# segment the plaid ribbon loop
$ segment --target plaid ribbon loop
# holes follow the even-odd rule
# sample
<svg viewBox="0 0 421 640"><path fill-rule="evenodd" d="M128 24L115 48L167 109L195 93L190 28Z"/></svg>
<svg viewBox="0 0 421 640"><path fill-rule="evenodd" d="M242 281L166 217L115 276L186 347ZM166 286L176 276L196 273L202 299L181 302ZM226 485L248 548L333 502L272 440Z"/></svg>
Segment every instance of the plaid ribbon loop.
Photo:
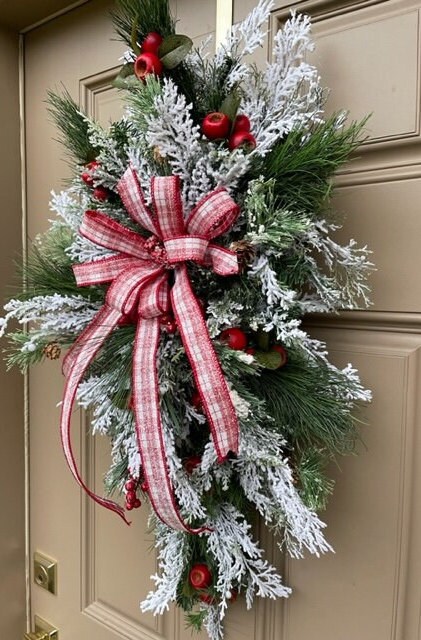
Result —
<svg viewBox="0 0 421 640"><path fill-rule="evenodd" d="M220 275L232 275L238 273L237 257L235 253L212 243L213 239L227 231L236 220L240 210L224 188L216 189L203 198L185 219L183 213L179 178L175 176L151 178L152 209L148 208L136 172L129 166L117 186L124 206L133 220L152 235L147 239L98 211L86 211L80 229L81 235L98 245L115 252L111 257L75 265L73 269L78 286L110 283L104 305L67 354L63 366L66 382L61 418L61 436L67 462L79 485L99 504L117 513L126 521L123 508L108 499L99 497L86 486L81 477L72 450L70 434L70 418L79 384L91 362L114 329L131 318L136 321L132 374L132 404L135 415L136 433L143 471L154 510L163 522L175 529L198 533L206 529L193 529L181 518L169 477L159 399L157 356L160 338L160 316L172 309L210 428L218 460L223 463L230 452L237 453L239 434L238 420L222 370L209 335L201 307L192 289L186 262L193 261L210 268ZM170 288L168 268L174 270L174 284Z"/></svg>

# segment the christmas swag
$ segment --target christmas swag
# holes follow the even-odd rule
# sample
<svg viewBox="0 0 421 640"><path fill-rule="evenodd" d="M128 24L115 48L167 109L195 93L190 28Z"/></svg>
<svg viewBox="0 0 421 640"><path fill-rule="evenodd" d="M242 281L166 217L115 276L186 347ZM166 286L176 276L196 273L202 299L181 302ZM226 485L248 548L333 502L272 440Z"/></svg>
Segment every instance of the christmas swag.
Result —
<svg viewBox="0 0 421 640"><path fill-rule="evenodd" d="M325 344L310 337L301 324L307 312L330 312L368 304L366 276L371 267L366 248L338 244L332 237L339 227L329 208L332 176L361 142L363 123L346 124L346 113L323 117L324 96L317 70L305 60L312 48L309 17L294 13L275 36L271 62L261 71L245 63L245 57L263 44L272 1L262 0L242 24L236 24L213 56L206 53L209 41L194 50L190 38L177 34L166 0L120 0L113 18L118 35L129 47L116 82L126 102L125 116L105 130L81 112L68 94L49 94L50 108L71 157L74 176L68 189L52 196L52 209L59 215L46 234L36 240L24 271L25 291L5 305L2 334L11 318L30 327L10 332L9 363L25 367L45 358L60 358L61 348L69 348L62 364L66 381L61 412L61 435L66 459L76 480L95 501L126 518L125 513L149 501L160 569L155 585L140 607L161 615L173 600L186 611L190 625L198 629L204 626L212 640L222 638L222 621L229 603L240 595L251 608L255 596L277 598L291 594L251 534L256 513L272 530L282 548L295 558L307 551L317 555L331 550L316 512L323 509L334 484L326 475L326 466L335 456L353 451L356 438L355 406L370 399L351 364L340 370L328 360ZM75 403L91 412L92 431L112 439L112 463L105 480L107 498L96 495L84 484L72 452L70 417ZM111 499L112 493L124 495L125 509Z"/></svg>

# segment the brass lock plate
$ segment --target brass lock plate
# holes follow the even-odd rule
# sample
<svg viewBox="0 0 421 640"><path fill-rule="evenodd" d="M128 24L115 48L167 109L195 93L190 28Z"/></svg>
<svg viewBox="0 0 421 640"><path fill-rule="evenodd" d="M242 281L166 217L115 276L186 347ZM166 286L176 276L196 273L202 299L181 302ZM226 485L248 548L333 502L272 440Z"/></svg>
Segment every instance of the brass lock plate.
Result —
<svg viewBox="0 0 421 640"><path fill-rule="evenodd" d="M35 632L29 632L24 634L24 640L59 640L58 630L51 625L40 617L35 615L34 621L35 625Z"/></svg>
<svg viewBox="0 0 421 640"><path fill-rule="evenodd" d="M44 635L45 640L58 640L59 638L58 630L41 618L35 614L34 620L35 624L35 633L45 634Z"/></svg>
<svg viewBox="0 0 421 640"><path fill-rule="evenodd" d="M57 564L54 560L35 551L34 555L33 572L33 577L35 584L55 595L57 592Z"/></svg>

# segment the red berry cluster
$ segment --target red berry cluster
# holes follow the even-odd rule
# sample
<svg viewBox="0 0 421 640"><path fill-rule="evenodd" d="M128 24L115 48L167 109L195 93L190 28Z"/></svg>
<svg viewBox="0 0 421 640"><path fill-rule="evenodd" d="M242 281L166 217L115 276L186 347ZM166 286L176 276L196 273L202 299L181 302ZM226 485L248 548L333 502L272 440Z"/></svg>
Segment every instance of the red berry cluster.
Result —
<svg viewBox="0 0 421 640"><path fill-rule="evenodd" d="M163 40L162 36L158 33L154 32L149 32L141 44L141 52L134 64L134 70L135 74L140 80L144 81L147 75L154 74L157 76L161 75L163 71L163 65L158 55L158 50Z"/></svg>
<svg viewBox="0 0 421 640"><path fill-rule="evenodd" d="M198 592L198 596L201 601L209 605L213 605L217 603L217 598L213 595L209 589L211 587L213 579L212 573L207 564L203 563L196 563L191 567L188 578L191 586ZM230 602L235 602L238 596L238 591L234 589L230 592L225 594Z"/></svg>
<svg viewBox="0 0 421 640"><path fill-rule="evenodd" d="M125 508L129 511L133 509L139 508L141 505L141 501L137 497L136 492L140 481L131 476L129 480L125 483L126 495L126 499Z"/></svg>
<svg viewBox="0 0 421 640"><path fill-rule="evenodd" d="M145 481L141 481L137 478L130 474L130 479L125 483L126 497L125 495L126 500L125 505L126 510L131 511L132 509L136 509L141 506L141 502L137 495L137 491L139 487L143 493L147 493L148 489L148 485Z"/></svg>
<svg viewBox="0 0 421 640"><path fill-rule="evenodd" d="M98 161L92 161L85 165L85 169L81 175L81 178L85 184L89 187L93 189L93 195L95 199L102 201L108 201L110 193L108 189L102 186L94 187L94 174L96 170L100 165Z"/></svg>
<svg viewBox="0 0 421 640"><path fill-rule="evenodd" d="M177 330L177 324L175 318L170 314L164 314L160 316L159 320L162 327L167 333L171 334L175 334Z"/></svg>
<svg viewBox="0 0 421 640"><path fill-rule="evenodd" d="M221 341L225 343L229 348L236 350L244 350L247 354L253 355L256 353L256 349L250 345L248 348L248 338L246 333L241 329L237 327L229 328L221 332L220 337ZM283 367L287 362L288 357L286 349L282 345L276 344L270 347L269 351L277 351L281 356L281 361L278 367L279 368Z"/></svg>
<svg viewBox="0 0 421 640"><path fill-rule="evenodd" d="M221 112L214 112L207 115L202 122L202 132L209 140L228 139L228 146L231 151L237 148L242 147L252 151L256 146L256 139L251 133L251 124L249 118L245 115L238 115L232 123L228 116Z"/></svg>

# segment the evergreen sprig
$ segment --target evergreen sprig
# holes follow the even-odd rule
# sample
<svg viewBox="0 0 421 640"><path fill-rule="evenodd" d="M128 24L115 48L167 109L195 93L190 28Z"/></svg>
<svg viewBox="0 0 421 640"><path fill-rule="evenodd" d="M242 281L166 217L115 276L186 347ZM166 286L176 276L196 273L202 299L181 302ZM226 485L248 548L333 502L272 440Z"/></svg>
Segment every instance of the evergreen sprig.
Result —
<svg viewBox="0 0 421 640"><path fill-rule="evenodd" d="M72 269L72 261L66 251L71 241L71 232L63 226L56 226L42 236L42 243L34 243L31 252L22 268L25 287L14 297L21 300L28 300L36 296L47 296L56 294L84 296L92 301L101 301L103 297L103 287L78 287Z"/></svg>
<svg viewBox="0 0 421 640"><path fill-rule="evenodd" d="M259 378L250 377L248 384L254 393L264 398L269 413L275 420L278 427L298 451L317 446L326 449L333 454L344 454L354 451L357 436L356 421L350 412L350 408L344 401L341 391L344 387L345 382L338 371L320 362L314 364L301 358L295 358L290 352L290 361L282 369L273 371L263 370Z"/></svg>
<svg viewBox="0 0 421 640"><path fill-rule="evenodd" d="M261 174L274 179L277 198L277 204L280 209L293 207L297 210L310 214L313 218L326 208L332 189L331 179L336 171L349 160L350 156L365 139L364 130L367 118L343 128L338 128L338 115L333 115L325 122L315 125L310 132L298 129L290 132L281 142L277 143L268 155L264 158L263 165L258 168L257 176Z"/></svg>
<svg viewBox="0 0 421 640"><path fill-rule="evenodd" d="M149 32L157 32L164 38L169 35L175 33L175 22L170 10L168 0L118 0L116 10L111 13L116 33L121 40L125 42L128 46L132 46L134 35L137 42L141 43Z"/></svg>
<svg viewBox="0 0 421 640"><path fill-rule="evenodd" d="M47 98L48 110L61 135L58 141L62 143L71 161L75 161L80 164L85 164L95 159L98 152L91 144L88 131L89 127L89 123L77 104L70 95L66 89L61 95L53 91L47 91Z"/></svg>
<svg viewBox="0 0 421 640"><path fill-rule="evenodd" d="M326 450L314 447L310 447L301 453L301 458L296 461L296 473L299 484L299 492L305 504L311 509L317 511L321 511L326 508L329 497L332 493L334 488L334 481L326 476L326 467L330 460L330 456Z"/></svg>

